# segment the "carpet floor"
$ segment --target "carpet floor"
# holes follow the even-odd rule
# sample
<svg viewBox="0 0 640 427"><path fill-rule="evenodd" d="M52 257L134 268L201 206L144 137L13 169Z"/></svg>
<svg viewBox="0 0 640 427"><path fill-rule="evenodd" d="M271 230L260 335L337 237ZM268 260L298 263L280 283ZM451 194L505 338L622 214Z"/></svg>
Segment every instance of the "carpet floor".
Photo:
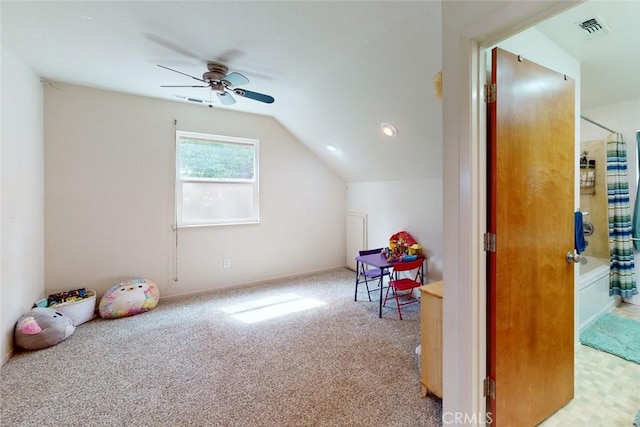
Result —
<svg viewBox="0 0 640 427"><path fill-rule="evenodd" d="M79 326L73 335L58 345L38 351L17 353L1 368L1 426L387 426L408 427L441 425L441 400L433 396L421 397L415 348L419 343L419 303L403 307L404 320L399 321L394 303L384 309L382 319L378 319L378 303L366 301L366 293L361 294L357 303L353 301L353 271L338 269L316 274L267 282L254 286L161 301L156 309L133 317L110 320L96 319Z"/></svg>
<svg viewBox="0 0 640 427"><path fill-rule="evenodd" d="M626 318L609 313L605 313L599 317L591 324L584 329L580 334L580 342L585 345L615 355L624 359L630 361L640 364L640 322L636 320Z"/></svg>

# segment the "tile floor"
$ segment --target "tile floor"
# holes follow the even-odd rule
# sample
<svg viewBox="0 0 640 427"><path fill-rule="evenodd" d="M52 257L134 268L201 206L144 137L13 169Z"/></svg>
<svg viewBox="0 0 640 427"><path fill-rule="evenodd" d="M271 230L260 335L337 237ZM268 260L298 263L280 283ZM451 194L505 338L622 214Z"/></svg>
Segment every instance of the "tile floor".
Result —
<svg viewBox="0 0 640 427"><path fill-rule="evenodd" d="M568 427L572 426L607 427L631 427L636 414L640 409L640 365L625 360L613 355L580 345L576 352L575 371L575 396L573 400L550 418L539 425L543 427ZM640 306L631 304L622 303L611 312L621 316L640 320Z"/></svg>

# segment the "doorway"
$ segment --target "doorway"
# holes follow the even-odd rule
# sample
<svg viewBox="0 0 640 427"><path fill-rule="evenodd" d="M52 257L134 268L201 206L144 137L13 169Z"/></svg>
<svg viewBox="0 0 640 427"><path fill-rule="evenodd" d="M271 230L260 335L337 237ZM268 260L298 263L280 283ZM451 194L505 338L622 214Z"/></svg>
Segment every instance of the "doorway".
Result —
<svg viewBox="0 0 640 427"><path fill-rule="evenodd" d="M488 401L494 425L536 425L564 406L574 397L574 264L565 258L574 251L574 208L575 84L573 79L506 50L495 47L492 51L491 82L497 95L489 100L489 147L487 158L489 169L488 201L489 209L488 232L495 236L496 246L487 251L488 263L488 374L492 387Z"/></svg>
<svg viewBox="0 0 640 427"><path fill-rule="evenodd" d="M573 76L580 78L582 65L568 53L552 51L558 48L535 26L496 44L498 46L507 48L513 52L520 54L525 58L544 63L549 67ZM594 376L594 371L591 367L595 365L594 360L607 359L602 355L595 355L586 350L586 354L577 356L576 381L578 385L589 380L596 382L594 378L579 378L583 376ZM575 330L575 337L576 347L579 348L580 317L581 309L580 292L579 271L575 272L575 305L576 309ZM584 127L584 123L580 120L581 112L580 97L576 103L576 127L575 168L579 168L578 159L581 151L580 142L584 140L580 135L580 129ZM569 414L582 414L583 417L590 413L590 408L578 400L567 406L566 410L561 411L560 418L565 417ZM620 419L625 416L630 417L632 412L636 413L630 408L625 408L628 412L627 414L614 408L612 414ZM575 202L576 210L580 208L580 189L576 186L576 198ZM629 313L631 318L634 314L633 307L626 307L618 311ZM622 379L615 387L621 389L630 386ZM632 371L636 369L623 361L619 364L626 369ZM583 12L570 11L575 16L586 16L589 12ZM593 396L599 391L585 388L583 393L589 393ZM598 414L593 414L595 420L602 415L602 411ZM576 169L576 176L580 176L580 169ZM602 382L603 390L609 382ZM635 184L634 180L630 175L630 183ZM584 90L589 90L589 86L583 86ZM565 424L568 418L564 418L564 422L559 424ZM549 418L549 423L553 426L553 421ZM585 400L585 396L581 395L580 399ZM610 309L617 304L610 304ZM606 202L606 185L604 197ZM604 242L608 242L607 235ZM574 9L580 9L579 5ZM628 135L628 141L632 135ZM631 147L633 153L635 147ZM606 216L606 205L604 208ZM576 185L580 182L576 180Z"/></svg>
<svg viewBox="0 0 640 427"><path fill-rule="evenodd" d="M486 221L485 180L486 166L480 158L486 148L484 107L481 100L485 81L484 49L494 45L520 31L531 27L549 17L560 14L579 3L559 2L542 3L532 2L463 2L443 2L443 17L444 133L444 196L445 216L444 233L451 237L445 246L445 280L453 285L445 289L444 305L444 389L443 412L463 412L471 415L479 413L485 408L482 387L486 363L484 356L486 352L485 341L486 320L484 311L486 290L484 262L485 258L481 241Z"/></svg>

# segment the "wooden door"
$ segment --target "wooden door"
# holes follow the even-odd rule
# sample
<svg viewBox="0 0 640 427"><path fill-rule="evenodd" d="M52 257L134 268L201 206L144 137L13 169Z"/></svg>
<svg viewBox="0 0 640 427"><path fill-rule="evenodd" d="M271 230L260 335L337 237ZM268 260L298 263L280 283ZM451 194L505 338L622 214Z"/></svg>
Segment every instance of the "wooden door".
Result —
<svg viewBox="0 0 640 427"><path fill-rule="evenodd" d="M494 426L519 427L535 426L570 401L574 391L574 266L566 261L567 252L573 251L575 136L574 80L500 49L492 50L492 83L496 84L496 101L488 103L489 129L489 232L495 234L495 252L489 252L488 303L488 376L494 380L495 399L488 397L488 406Z"/></svg>

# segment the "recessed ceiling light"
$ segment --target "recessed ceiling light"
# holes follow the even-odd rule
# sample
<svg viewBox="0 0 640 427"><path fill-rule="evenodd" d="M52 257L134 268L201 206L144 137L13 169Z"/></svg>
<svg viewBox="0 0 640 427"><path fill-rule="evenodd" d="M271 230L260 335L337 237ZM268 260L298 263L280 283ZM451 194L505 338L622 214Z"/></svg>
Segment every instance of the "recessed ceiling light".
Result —
<svg viewBox="0 0 640 427"><path fill-rule="evenodd" d="M328 143L326 144L326 148L330 151L334 152L338 152L338 148L335 145Z"/></svg>
<svg viewBox="0 0 640 427"><path fill-rule="evenodd" d="M381 125L381 129L384 135L391 137L395 137L397 134L397 130L393 125L386 123L382 123Z"/></svg>

